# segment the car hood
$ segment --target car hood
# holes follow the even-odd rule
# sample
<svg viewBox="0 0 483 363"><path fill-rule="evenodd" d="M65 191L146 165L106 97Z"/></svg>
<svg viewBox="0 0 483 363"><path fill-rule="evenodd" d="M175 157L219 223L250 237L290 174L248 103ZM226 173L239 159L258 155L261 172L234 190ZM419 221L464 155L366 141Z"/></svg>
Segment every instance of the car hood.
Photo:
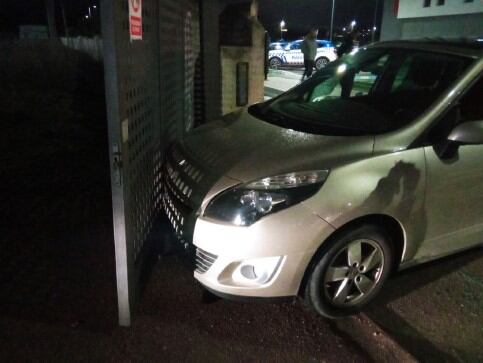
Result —
<svg viewBox="0 0 483 363"><path fill-rule="evenodd" d="M180 145L187 157L191 159L210 176L212 180L223 177L232 179L238 182L247 182L257 180L264 177L297 171L323 169L329 169L342 164L370 156L373 152L374 136L359 136L355 137L315 135L283 128L261 120L250 115L247 111L243 110L226 116L218 121L209 123L190 132Z"/></svg>

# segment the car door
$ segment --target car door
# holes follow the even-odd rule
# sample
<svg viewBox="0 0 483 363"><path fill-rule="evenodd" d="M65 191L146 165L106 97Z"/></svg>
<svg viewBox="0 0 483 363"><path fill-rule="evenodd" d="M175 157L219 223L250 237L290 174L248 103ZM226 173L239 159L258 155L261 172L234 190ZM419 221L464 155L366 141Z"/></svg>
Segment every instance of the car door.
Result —
<svg viewBox="0 0 483 363"><path fill-rule="evenodd" d="M427 185L425 205L427 220L427 225L425 242L418 254L422 258L431 258L483 243L483 144L473 145L461 145L447 157L443 158L437 145L442 143L456 124L473 121L483 121L483 108L482 104L483 86L482 76L460 100L459 104L455 106L446 114L429 134L430 145L424 147L427 169Z"/></svg>
<svg viewBox="0 0 483 363"><path fill-rule="evenodd" d="M298 65L303 64L303 55L301 51L301 46L302 42L295 42L290 45L290 49L287 53L287 62L292 65Z"/></svg>

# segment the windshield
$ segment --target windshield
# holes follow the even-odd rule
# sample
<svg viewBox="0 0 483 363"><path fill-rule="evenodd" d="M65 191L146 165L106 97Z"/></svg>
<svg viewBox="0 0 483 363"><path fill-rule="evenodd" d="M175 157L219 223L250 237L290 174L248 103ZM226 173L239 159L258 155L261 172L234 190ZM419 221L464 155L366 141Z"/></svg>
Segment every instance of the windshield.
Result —
<svg viewBox="0 0 483 363"><path fill-rule="evenodd" d="M382 133L394 130L407 124L429 107L461 74L470 63L471 59L450 55L403 49L360 49L357 53L346 56L330 64L305 82L274 99L251 108L250 112L257 117L280 126L304 132L329 135L362 135Z"/></svg>

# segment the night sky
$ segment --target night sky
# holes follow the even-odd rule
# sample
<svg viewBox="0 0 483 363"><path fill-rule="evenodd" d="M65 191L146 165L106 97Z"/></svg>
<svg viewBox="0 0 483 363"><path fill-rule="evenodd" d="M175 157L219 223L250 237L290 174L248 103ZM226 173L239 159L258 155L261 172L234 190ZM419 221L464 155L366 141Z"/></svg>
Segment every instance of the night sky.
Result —
<svg viewBox="0 0 483 363"><path fill-rule="evenodd" d="M330 27L330 23L332 0L260 0L260 19L262 23L269 32L273 40L280 38L279 24L282 19L286 22L286 26L288 33L284 38L294 39L299 37L304 34L312 26L318 27L321 32L319 38L324 38L323 33L324 30L328 31ZM335 5L334 28L340 28L347 27L353 19L363 28L372 28L376 0L335 0ZM379 0L379 13L377 26L380 27L380 16L382 8L383 0Z"/></svg>
<svg viewBox="0 0 483 363"><path fill-rule="evenodd" d="M7 32L18 33L18 25L46 25L45 0L0 0L0 32ZM67 22L70 28L77 26L80 22L85 21L84 18L88 11L88 6L96 5L99 6L100 0L55 0L56 6L57 25L59 32L63 33L63 27L60 9L60 4L63 3L65 7Z"/></svg>
<svg viewBox="0 0 483 363"><path fill-rule="evenodd" d="M292 39L300 38L312 25L318 27L321 32L319 38L324 38L324 31L329 31L332 0L260 0L260 20L271 35L272 39L276 39L280 37L279 27L280 21L284 20L289 31L285 34L283 38ZM18 32L18 24L46 24L46 17L44 8L44 0L0 0L0 32ZM335 0L336 5L334 21L334 27L339 29L350 24L354 18L362 28L372 28L375 5L377 0ZM81 23L89 5L99 5L100 0L56 0L58 29L61 33L63 28L59 5L62 1L65 5L69 26L75 26ZM379 0L379 14L381 13L383 0ZM380 27L380 14L377 26Z"/></svg>

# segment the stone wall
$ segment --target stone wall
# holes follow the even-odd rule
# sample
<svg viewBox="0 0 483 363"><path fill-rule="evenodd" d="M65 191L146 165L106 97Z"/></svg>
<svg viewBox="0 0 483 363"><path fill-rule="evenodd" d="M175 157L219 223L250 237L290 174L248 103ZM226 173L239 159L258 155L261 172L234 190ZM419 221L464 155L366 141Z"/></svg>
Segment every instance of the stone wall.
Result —
<svg viewBox="0 0 483 363"><path fill-rule="evenodd" d="M243 47L225 46L221 47L220 51L222 75L222 114L227 114L243 107L244 106L237 106L236 97L237 75L237 63L242 62L249 62L248 104L251 104L263 101L264 97L264 59L265 53L264 49L265 45L265 30L258 20L256 16L251 16L252 36L252 47Z"/></svg>
<svg viewBox="0 0 483 363"><path fill-rule="evenodd" d="M203 119L200 123L216 119L221 116L221 75L220 54L218 20L220 9L220 5L218 0L203 0L201 3L201 36L202 72L203 114Z"/></svg>

